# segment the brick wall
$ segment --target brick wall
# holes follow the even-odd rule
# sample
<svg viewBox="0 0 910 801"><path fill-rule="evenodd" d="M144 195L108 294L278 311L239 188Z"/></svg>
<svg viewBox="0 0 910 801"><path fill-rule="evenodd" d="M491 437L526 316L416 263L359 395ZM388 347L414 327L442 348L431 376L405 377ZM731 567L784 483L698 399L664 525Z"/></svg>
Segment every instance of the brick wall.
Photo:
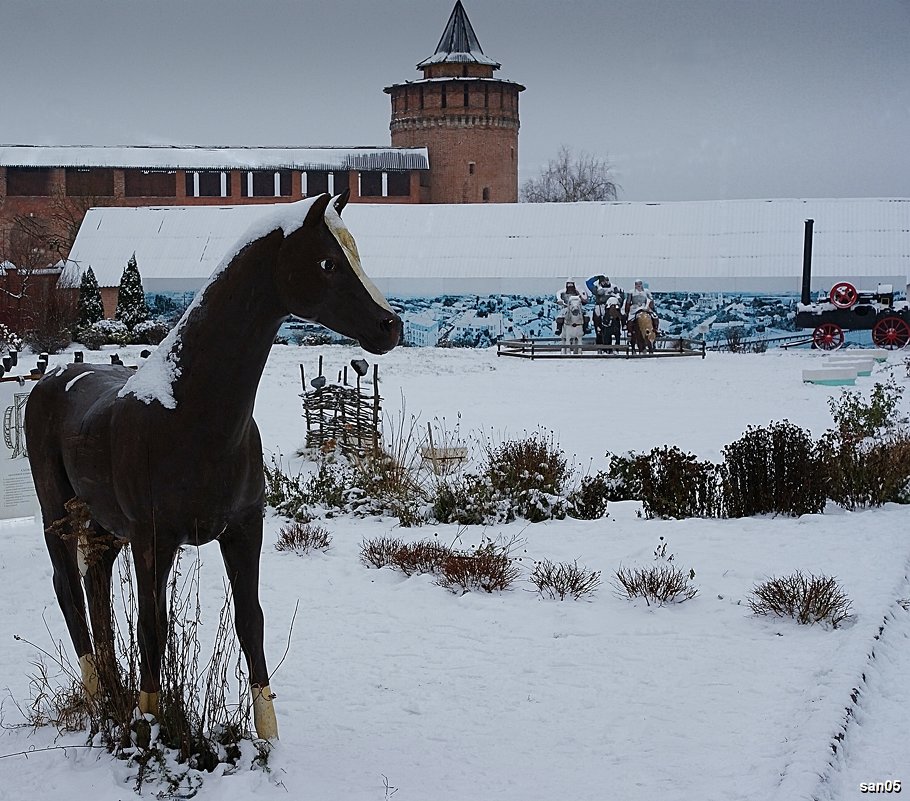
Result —
<svg viewBox="0 0 910 801"><path fill-rule="evenodd" d="M517 84L489 80L477 81L455 79L451 81L416 82L388 88L392 101L391 140L394 147L427 147L430 164L430 203L518 202L518 133L519 129L518 94L521 89ZM465 87L468 91L465 105Z"/></svg>

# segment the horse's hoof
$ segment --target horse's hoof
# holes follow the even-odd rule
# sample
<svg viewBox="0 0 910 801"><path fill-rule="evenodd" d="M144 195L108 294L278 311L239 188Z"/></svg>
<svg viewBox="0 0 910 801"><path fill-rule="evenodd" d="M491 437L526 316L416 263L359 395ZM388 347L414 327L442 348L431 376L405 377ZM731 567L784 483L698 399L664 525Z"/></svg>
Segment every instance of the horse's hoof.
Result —
<svg viewBox="0 0 910 801"><path fill-rule="evenodd" d="M271 691L269 686L252 685L254 727L259 738L265 740L278 740L278 729L273 700L276 696Z"/></svg>

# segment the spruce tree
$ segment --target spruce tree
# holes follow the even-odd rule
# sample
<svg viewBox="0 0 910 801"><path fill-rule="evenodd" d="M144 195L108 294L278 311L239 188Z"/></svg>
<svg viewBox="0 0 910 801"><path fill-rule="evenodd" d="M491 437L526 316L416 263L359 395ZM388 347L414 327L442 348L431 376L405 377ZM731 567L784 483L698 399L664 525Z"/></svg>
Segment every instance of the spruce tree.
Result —
<svg viewBox="0 0 910 801"><path fill-rule="evenodd" d="M114 318L121 321L131 330L139 323L148 319L149 312L141 279L134 253L129 260L121 278L118 291L118 300Z"/></svg>
<svg viewBox="0 0 910 801"><path fill-rule="evenodd" d="M103 303L98 283L90 265L82 275L78 301L78 327L87 327L100 320L104 317Z"/></svg>

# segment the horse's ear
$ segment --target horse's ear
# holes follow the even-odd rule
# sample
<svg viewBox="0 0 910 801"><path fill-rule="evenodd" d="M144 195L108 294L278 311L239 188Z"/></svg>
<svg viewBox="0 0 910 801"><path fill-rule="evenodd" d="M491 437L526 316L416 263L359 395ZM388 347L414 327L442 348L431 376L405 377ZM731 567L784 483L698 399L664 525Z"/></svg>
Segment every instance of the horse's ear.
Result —
<svg viewBox="0 0 910 801"><path fill-rule="evenodd" d="M350 196L350 189L348 188L334 199L333 205L340 217L343 210L347 204Z"/></svg>
<svg viewBox="0 0 910 801"><path fill-rule="evenodd" d="M323 223L326 209L331 199L330 194L322 194L314 200L307 214L302 227L312 227Z"/></svg>

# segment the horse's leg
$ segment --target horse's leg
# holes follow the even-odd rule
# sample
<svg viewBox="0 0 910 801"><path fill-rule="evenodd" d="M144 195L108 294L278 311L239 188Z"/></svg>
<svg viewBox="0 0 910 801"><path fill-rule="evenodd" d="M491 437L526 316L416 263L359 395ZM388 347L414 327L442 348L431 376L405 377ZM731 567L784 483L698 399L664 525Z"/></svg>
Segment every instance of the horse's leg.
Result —
<svg viewBox="0 0 910 801"><path fill-rule="evenodd" d="M92 696L97 692L98 684L91 639L86 618L85 601L77 552L77 533L71 530L70 515L64 504L75 497L75 492L67 478L62 464L55 464L53 459L44 457L52 449L33 447L32 470L39 495L45 542L52 566L54 591L78 659L83 685L88 695Z"/></svg>
<svg viewBox="0 0 910 801"><path fill-rule="evenodd" d="M98 680L91 640L86 617L85 604L77 555L77 543L72 539L63 539L59 528L52 525L68 516L62 504L52 506L42 503L45 542L48 550L53 570L53 587L78 659L83 685L90 698L98 691Z"/></svg>
<svg viewBox="0 0 910 801"><path fill-rule="evenodd" d="M94 646L94 669L110 693L121 687L118 674L114 652L114 637L112 621L111 590L111 582L113 567L121 547L120 543L112 541L108 532L93 522L91 529L87 533L90 540L94 538L95 542L84 579L86 596Z"/></svg>
<svg viewBox="0 0 910 801"><path fill-rule="evenodd" d="M247 660L253 699L254 726L259 737L263 739L278 739L278 730L263 643L264 620L258 592L259 580L259 565L263 534L262 512L256 507L244 519L233 522L219 539L223 560L232 590L235 615L235 625L240 643Z"/></svg>
<svg viewBox="0 0 910 801"><path fill-rule="evenodd" d="M137 583L138 627L138 636L140 656L140 683L139 706L140 712L158 715L161 660L167 637L167 582L176 552L176 545L166 547L152 527L145 536L138 536L134 533L130 538L133 552Z"/></svg>

